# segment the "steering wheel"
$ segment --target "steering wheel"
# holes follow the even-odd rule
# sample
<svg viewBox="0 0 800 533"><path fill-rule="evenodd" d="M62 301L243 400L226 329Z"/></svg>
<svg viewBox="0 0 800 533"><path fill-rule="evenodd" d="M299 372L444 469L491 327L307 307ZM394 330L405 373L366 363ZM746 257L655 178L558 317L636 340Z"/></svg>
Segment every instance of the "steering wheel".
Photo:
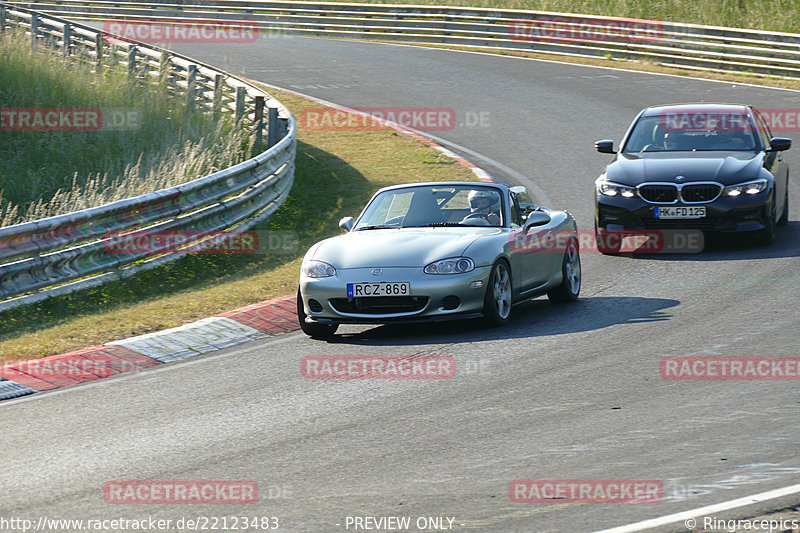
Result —
<svg viewBox="0 0 800 533"><path fill-rule="evenodd" d="M462 224L466 223L473 219L482 221L486 222L486 225L491 225L490 218L491 214L487 213L483 213L475 212L476 213L471 213L464 217L460 222Z"/></svg>

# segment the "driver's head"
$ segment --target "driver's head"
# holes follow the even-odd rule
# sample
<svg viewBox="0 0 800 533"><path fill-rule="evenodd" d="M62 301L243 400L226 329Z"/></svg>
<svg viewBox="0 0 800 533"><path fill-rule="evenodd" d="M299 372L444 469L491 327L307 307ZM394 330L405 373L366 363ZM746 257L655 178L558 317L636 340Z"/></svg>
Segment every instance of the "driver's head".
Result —
<svg viewBox="0 0 800 533"><path fill-rule="evenodd" d="M666 133L664 139L664 148L668 150L676 150L679 146L679 142L677 133Z"/></svg>
<svg viewBox="0 0 800 533"><path fill-rule="evenodd" d="M476 189L467 194L471 212L484 213L495 213L499 211L499 195L494 191L480 189Z"/></svg>

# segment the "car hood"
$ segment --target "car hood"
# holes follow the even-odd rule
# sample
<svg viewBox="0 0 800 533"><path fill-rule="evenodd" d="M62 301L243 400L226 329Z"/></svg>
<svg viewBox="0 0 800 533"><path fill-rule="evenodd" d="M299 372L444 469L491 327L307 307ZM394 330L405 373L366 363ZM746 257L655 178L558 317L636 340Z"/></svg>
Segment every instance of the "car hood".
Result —
<svg viewBox="0 0 800 533"><path fill-rule="evenodd" d="M343 235L324 240L317 244L308 258L327 262L338 269L376 267L423 267L431 262L449 257L460 256L470 244L482 236L499 234L500 228L452 227L439 227L437 228L411 228L353 231Z"/></svg>
<svg viewBox="0 0 800 533"><path fill-rule="evenodd" d="M745 152L689 152L621 154L606 168L607 180L634 186L646 181L663 181L674 182L677 175L686 178L685 182L694 181L715 181L728 185L759 177L763 162L763 153Z"/></svg>

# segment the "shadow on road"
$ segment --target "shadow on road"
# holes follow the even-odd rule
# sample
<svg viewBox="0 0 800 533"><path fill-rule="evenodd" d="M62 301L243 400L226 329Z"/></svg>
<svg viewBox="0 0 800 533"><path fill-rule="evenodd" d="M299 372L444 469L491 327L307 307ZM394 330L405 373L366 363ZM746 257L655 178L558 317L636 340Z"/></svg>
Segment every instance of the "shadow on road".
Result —
<svg viewBox="0 0 800 533"><path fill-rule="evenodd" d="M392 345L453 344L500 339L531 338L597 330L614 325L653 322L669 320L672 316L667 310L681 302L671 299L632 297L592 297L579 299L575 304L553 305L544 297L515 306L512 323L504 327L487 327L479 320L471 320L414 324L394 324L380 326L352 333L348 332L348 327L343 327L337 335L327 342L377 346Z"/></svg>

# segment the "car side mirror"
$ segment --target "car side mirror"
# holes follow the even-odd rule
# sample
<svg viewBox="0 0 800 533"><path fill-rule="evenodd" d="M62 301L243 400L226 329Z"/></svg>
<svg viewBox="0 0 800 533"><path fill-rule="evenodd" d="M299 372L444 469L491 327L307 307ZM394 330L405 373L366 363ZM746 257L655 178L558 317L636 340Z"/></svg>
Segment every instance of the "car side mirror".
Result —
<svg viewBox="0 0 800 533"><path fill-rule="evenodd" d="M772 137L770 140L770 152L777 152L789 150L791 146L792 140L788 138L778 137Z"/></svg>
<svg viewBox="0 0 800 533"><path fill-rule="evenodd" d="M550 223L551 219L550 215L543 211L532 211L528 216L525 222L524 227L526 230L532 227L541 226Z"/></svg>
<svg viewBox="0 0 800 533"><path fill-rule="evenodd" d="M614 140L600 140L595 142L595 148L598 152L603 153L608 153L612 154L615 153L614 146Z"/></svg>
<svg viewBox="0 0 800 533"><path fill-rule="evenodd" d="M352 228L354 224L354 218L350 216L342 218L339 222L339 226L342 230L347 231L349 232Z"/></svg>

